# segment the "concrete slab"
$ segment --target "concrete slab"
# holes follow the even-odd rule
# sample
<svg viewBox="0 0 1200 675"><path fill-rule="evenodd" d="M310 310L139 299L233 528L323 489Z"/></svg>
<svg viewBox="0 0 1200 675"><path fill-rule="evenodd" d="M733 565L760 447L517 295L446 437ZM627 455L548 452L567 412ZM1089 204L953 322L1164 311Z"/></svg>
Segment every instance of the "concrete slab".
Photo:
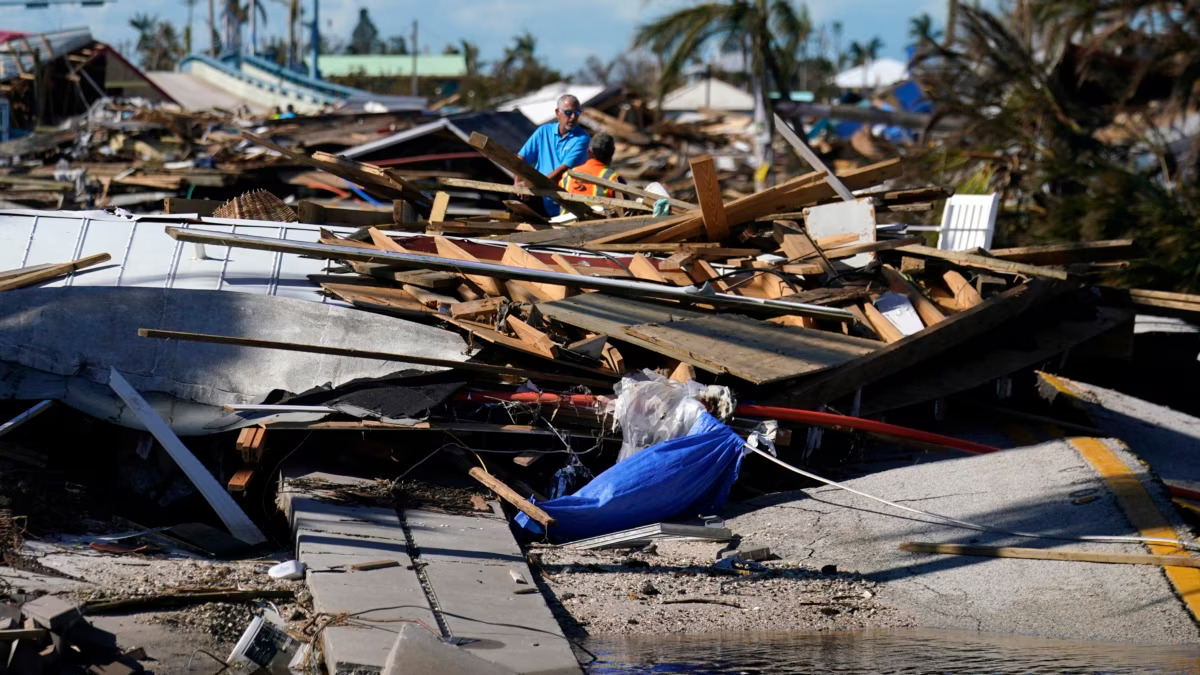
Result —
<svg viewBox="0 0 1200 675"><path fill-rule="evenodd" d="M493 514L461 515L410 509L404 514L425 575L433 589L438 610L452 636L474 640L462 646L481 658L520 673L580 673L580 668L568 643L540 593L516 593L520 590L531 590L533 577L505 519L499 513L499 507L493 503ZM516 584L509 570L518 572L529 584Z"/></svg>
<svg viewBox="0 0 1200 675"><path fill-rule="evenodd" d="M331 500L328 492L315 487L296 487L297 483L289 483L280 493L280 505L285 509L294 532L297 559L309 566L306 576L316 612L339 618L320 633L328 673L380 673L401 626L406 622L419 622L436 630L437 623L410 558L402 525L394 510L376 506L340 503ZM355 479L312 472L289 476L322 483L348 483ZM385 560L397 560L398 566L365 571L351 571L350 565Z"/></svg>
<svg viewBox="0 0 1200 675"><path fill-rule="evenodd" d="M1057 378L1081 394L1075 401L1097 425L1113 436L1122 440L1162 478L1189 481L1200 481L1200 421L1197 417L1108 388L1065 378Z"/></svg>
<svg viewBox="0 0 1200 675"><path fill-rule="evenodd" d="M877 599L910 614L915 625L928 628L960 629L1098 641L1185 644L1200 641L1200 630L1174 592L1161 567L911 554L896 549L904 541L1034 547L1137 553L1144 552L1141 546L1023 538L993 531L979 532L951 527L927 517L902 512L832 486L754 499L727 523L744 539L767 545L781 557L819 568L830 563L884 584ZM1138 536L1103 479L1068 441L1056 440L992 453L901 467L846 481L849 487L909 506L979 523L999 530L1043 533L1054 536L1105 535ZM1150 489L1154 487L1143 467L1139 477ZM1135 458L1113 447L1131 467Z"/></svg>

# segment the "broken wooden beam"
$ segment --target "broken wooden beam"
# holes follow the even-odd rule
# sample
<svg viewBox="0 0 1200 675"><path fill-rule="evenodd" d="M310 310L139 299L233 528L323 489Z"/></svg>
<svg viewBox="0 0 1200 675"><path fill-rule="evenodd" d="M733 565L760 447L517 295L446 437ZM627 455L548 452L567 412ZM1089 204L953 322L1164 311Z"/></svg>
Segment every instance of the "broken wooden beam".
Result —
<svg viewBox="0 0 1200 675"><path fill-rule="evenodd" d="M66 263L56 264L22 275L10 278L0 282L0 291L14 290L76 272L81 269L109 261L112 257L107 253L99 253Z"/></svg>
<svg viewBox="0 0 1200 675"><path fill-rule="evenodd" d="M518 178L527 182L531 187L557 191L557 186L546 176L537 171L520 157L479 132L473 132L467 142L491 161ZM550 196L565 210L575 215L581 220L595 218L596 214L589 208L579 203L564 200L560 201Z"/></svg>
<svg viewBox="0 0 1200 675"><path fill-rule="evenodd" d="M275 349L409 363L506 376L585 384L598 387L609 387L612 383L580 377L576 375L563 375L478 363L447 360L392 353L346 348L284 342L241 337L141 328L137 334L142 337L172 339L249 347Z"/></svg>
<svg viewBox="0 0 1200 675"><path fill-rule="evenodd" d="M503 499L527 515L543 527L547 529L556 523L555 519L538 507L530 502L494 476L483 469L478 467L473 467L468 471L469 475L490 489Z"/></svg>
<svg viewBox="0 0 1200 675"><path fill-rule="evenodd" d="M1013 274L1017 274L1051 279L1064 280L1068 279L1068 273L1064 270L1009 261L987 256L957 251L948 251L922 245L909 245L895 249L904 253L921 257L941 259L957 264L969 267L974 267Z"/></svg>
<svg viewBox="0 0 1200 675"><path fill-rule="evenodd" d="M709 241L721 242L729 235L729 225L716 174L715 163L711 156L703 155L690 160L689 164L705 230Z"/></svg>
<svg viewBox="0 0 1200 675"><path fill-rule="evenodd" d="M125 403L138 420L157 440L214 510L233 536L251 545L263 543L267 540L261 531L237 504L208 470L182 442L165 421L116 369L111 368L108 384Z"/></svg>

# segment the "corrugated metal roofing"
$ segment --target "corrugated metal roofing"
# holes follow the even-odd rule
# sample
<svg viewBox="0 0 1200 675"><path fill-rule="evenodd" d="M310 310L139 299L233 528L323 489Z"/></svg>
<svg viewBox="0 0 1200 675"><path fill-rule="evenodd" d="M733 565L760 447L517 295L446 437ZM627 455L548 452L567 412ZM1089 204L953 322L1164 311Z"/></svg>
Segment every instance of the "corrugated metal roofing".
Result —
<svg viewBox="0 0 1200 675"><path fill-rule="evenodd" d="M0 81L7 81L18 77L21 72L32 72L37 62L46 62L82 48L94 42L88 28L80 28L57 32L25 36L9 35L7 40L0 42Z"/></svg>
<svg viewBox="0 0 1200 675"><path fill-rule="evenodd" d="M111 262L47 282L43 286L114 286L236 291L302 299L318 302L341 304L322 295L319 288L307 279L307 275L325 273L327 262L270 252L200 246L178 242L164 232L165 225L216 232L248 234L311 242L317 242L320 226L305 224L172 216L121 217L103 212L0 210L0 271L48 263L62 263L99 253L110 253ZM345 235L353 229L324 226Z"/></svg>

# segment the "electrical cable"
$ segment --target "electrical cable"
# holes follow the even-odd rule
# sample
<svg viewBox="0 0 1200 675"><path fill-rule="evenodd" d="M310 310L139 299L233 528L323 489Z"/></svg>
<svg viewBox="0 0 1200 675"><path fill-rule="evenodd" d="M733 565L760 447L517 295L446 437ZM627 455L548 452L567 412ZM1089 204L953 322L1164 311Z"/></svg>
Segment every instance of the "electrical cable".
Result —
<svg viewBox="0 0 1200 675"><path fill-rule="evenodd" d="M976 531L996 533L1025 538L1094 542L1129 543L1155 543L1176 546L1182 549L1200 550L1200 544L1184 542L1176 539L1098 535L1057 535L1011 531L979 524L928 511L902 505L866 493L795 467L757 448L746 446L748 450L757 454L772 462L800 475L904 511L941 520L951 525Z"/></svg>

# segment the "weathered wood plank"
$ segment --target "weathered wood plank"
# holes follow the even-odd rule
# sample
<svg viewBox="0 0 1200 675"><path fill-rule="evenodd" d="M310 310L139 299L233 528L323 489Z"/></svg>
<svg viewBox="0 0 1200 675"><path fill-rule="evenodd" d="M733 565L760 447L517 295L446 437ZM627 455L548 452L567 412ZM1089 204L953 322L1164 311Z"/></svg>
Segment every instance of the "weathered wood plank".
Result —
<svg viewBox="0 0 1200 675"><path fill-rule="evenodd" d="M670 357L699 361L720 372L725 372L756 384L763 384L782 381L834 367L875 351L881 347L878 343L833 332L786 326L735 315L716 315L692 319L632 326L626 329L626 333L655 345L655 351Z"/></svg>
<svg viewBox="0 0 1200 675"><path fill-rule="evenodd" d="M1011 261L1037 265L1064 265L1087 262L1101 262L1137 258L1143 255L1132 239L1120 239L1056 244L998 249L991 249L990 254L995 257Z"/></svg>
<svg viewBox="0 0 1200 675"><path fill-rule="evenodd" d="M546 176L540 173L518 156L479 132L473 132L467 142L491 161L526 182L533 188L557 191L557 186ZM581 220L596 218L595 213L589 208L579 203L568 201L560 201L554 197L549 196L565 210L575 215Z"/></svg>
<svg viewBox="0 0 1200 675"><path fill-rule="evenodd" d="M1069 277L1066 271L1059 269L1026 264L958 251L947 251L921 245L910 245L896 249L907 254L923 257L941 259L969 267L974 267L996 271L1060 280L1065 280Z"/></svg>
<svg viewBox="0 0 1200 675"><path fill-rule="evenodd" d="M729 225L716 174L715 163L711 156L703 155L692 159L689 163L692 173L693 182L699 203L706 234L709 241L721 242L729 235Z"/></svg>
<svg viewBox="0 0 1200 675"><path fill-rule="evenodd" d="M1070 289L1073 285L1034 279L988 299L982 304L949 317L935 325L891 344L873 353L803 383L771 400L787 407L806 408L834 400L898 371L936 356L968 339L992 330L1041 302Z"/></svg>

